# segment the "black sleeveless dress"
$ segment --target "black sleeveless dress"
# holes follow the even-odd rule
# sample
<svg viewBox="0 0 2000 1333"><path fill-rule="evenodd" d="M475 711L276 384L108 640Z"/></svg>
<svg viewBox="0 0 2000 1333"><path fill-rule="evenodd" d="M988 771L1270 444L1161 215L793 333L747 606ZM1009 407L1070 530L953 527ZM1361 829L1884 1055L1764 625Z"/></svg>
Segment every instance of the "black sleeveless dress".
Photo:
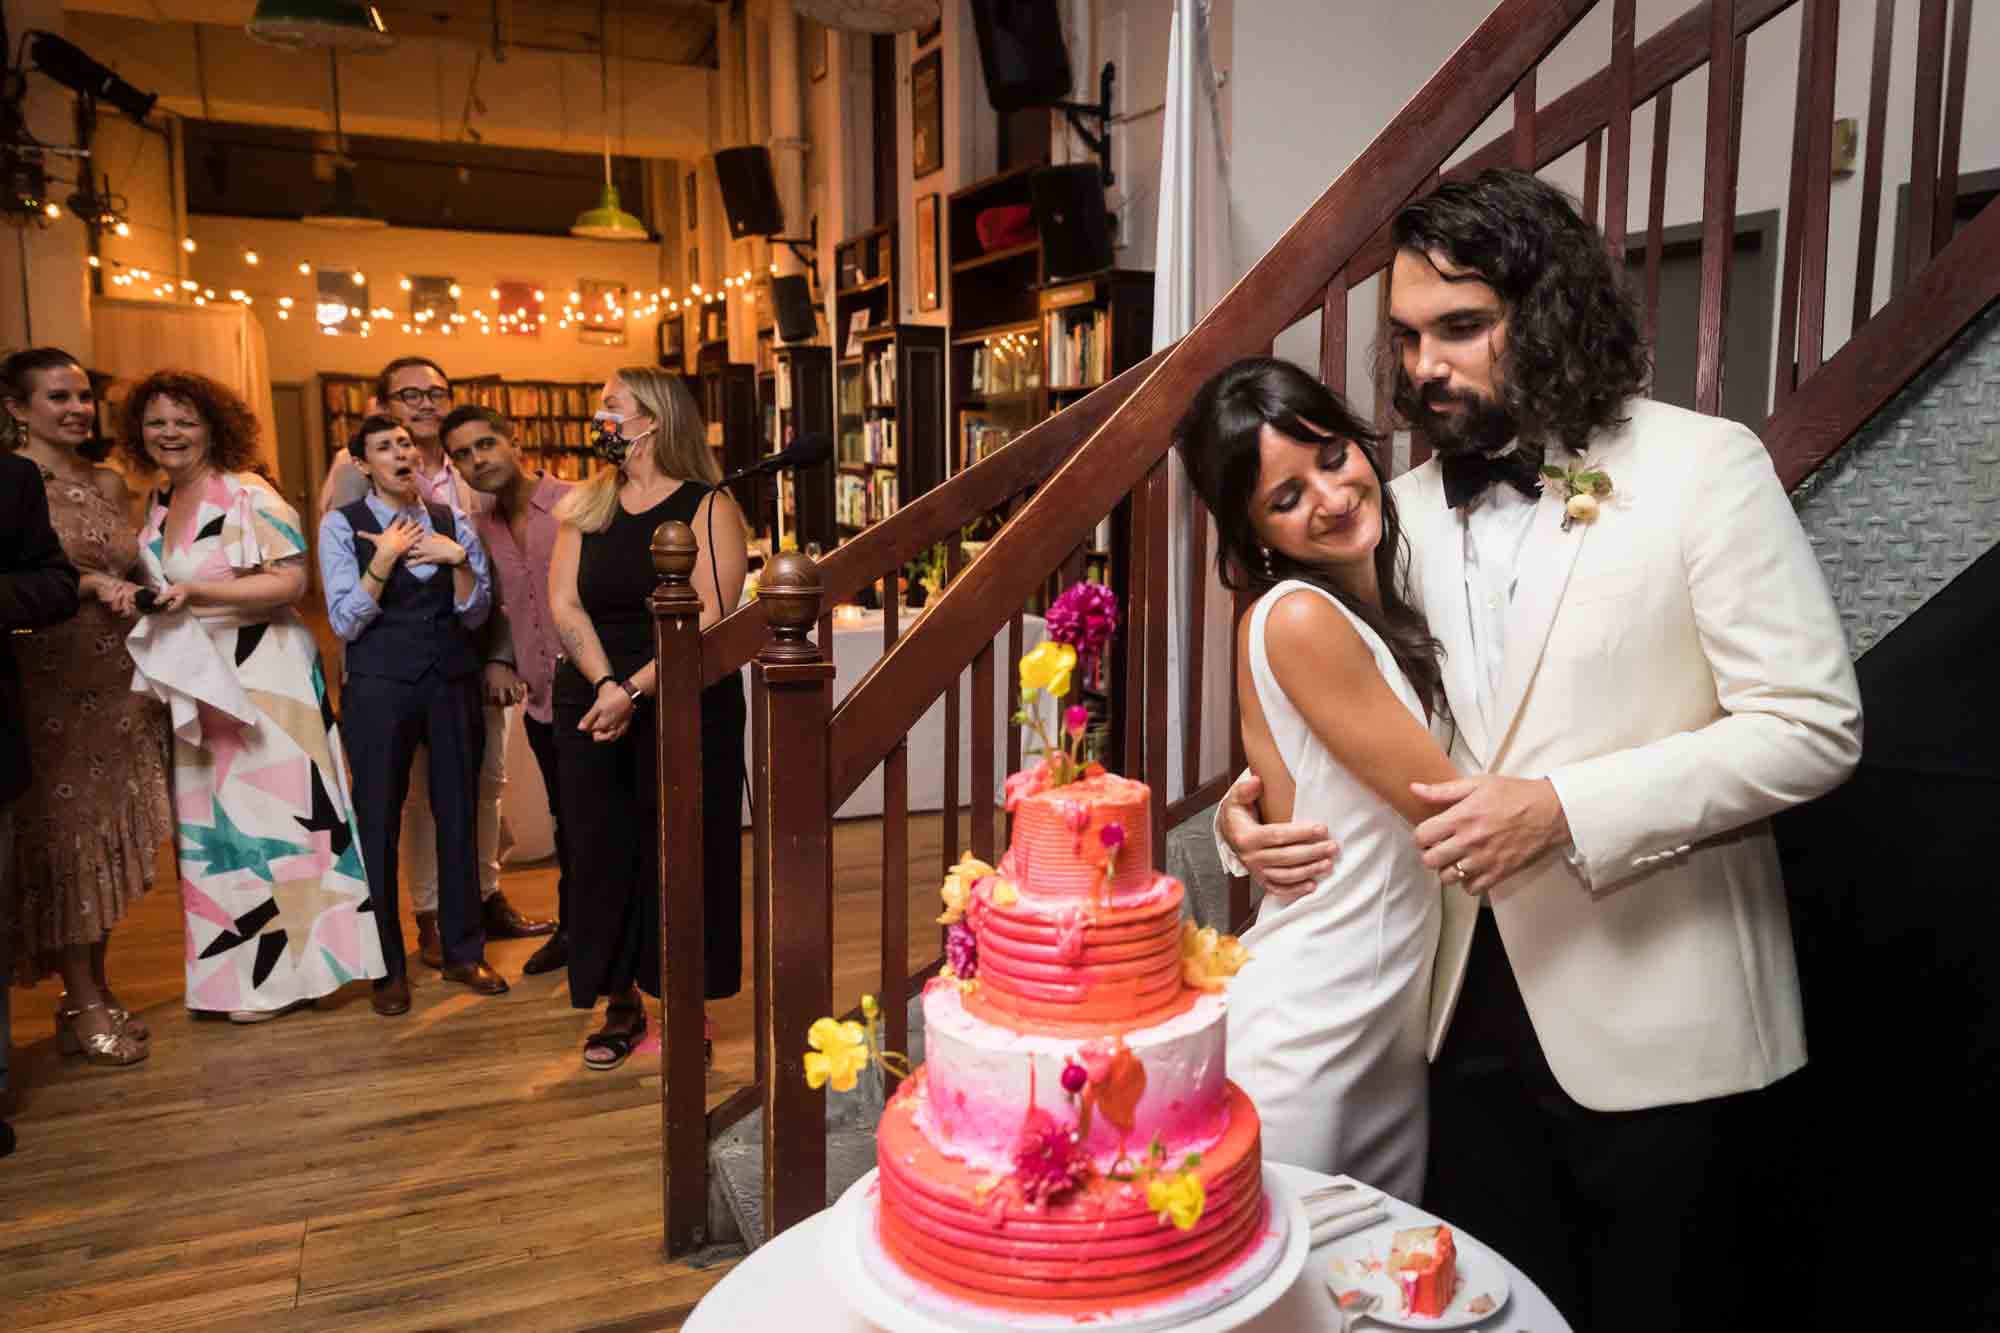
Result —
<svg viewBox="0 0 2000 1333"><path fill-rule="evenodd" d="M655 700L640 700L627 732L613 743L597 742L576 726L595 701L595 693L573 664L565 663L554 682L555 737L559 747L560 817L570 833L571 871L569 990L573 1007L588 1009L600 998L625 994L633 984L657 997L660 976ZM740 819L746 704L740 676L732 675L704 691L701 702L706 998L726 998L741 989L742 928ZM619 681L628 678L653 658L652 623L647 601L656 584L649 551L656 526L675 519L694 527L698 544L708 535L693 519L710 486L686 481L662 502L635 516L619 507L606 530L582 535L577 574L577 592Z"/></svg>

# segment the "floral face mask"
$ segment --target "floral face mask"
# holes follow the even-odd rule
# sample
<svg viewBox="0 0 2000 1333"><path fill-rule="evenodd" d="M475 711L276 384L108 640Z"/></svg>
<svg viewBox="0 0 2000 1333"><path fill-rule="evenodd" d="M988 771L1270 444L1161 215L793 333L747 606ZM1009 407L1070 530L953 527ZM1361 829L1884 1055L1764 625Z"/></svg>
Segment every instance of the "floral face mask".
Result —
<svg viewBox="0 0 2000 1333"><path fill-rule="evenodd" d="M622 426L632 418L606 410L597 411L593 416L594 430L592 449L595 456L613 465L622 464L633 445L646 438L657 427L649 427L637 437L627 437L622 432Z"/></svg>

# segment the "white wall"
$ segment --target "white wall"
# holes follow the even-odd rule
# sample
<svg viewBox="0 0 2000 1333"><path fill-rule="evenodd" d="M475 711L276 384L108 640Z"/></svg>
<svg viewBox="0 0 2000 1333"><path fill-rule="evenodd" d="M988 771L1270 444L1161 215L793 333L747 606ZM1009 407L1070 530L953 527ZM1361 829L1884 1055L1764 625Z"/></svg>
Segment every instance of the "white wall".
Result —
<svg viewBox="0 0 2000 1333"><path fill-rule="evenodd" d="M1260 257L1496 5L1496 0L1447 5L1413 5L1375 0L1335 8L1314 0L1259 0L1234 6L1233 219L1239 272ZM1749 41L1738 214L1787 208L1800 15L1795 6L1761 28ZM1887 299L1893 266L1889 250L1896 189L1908 176L1917 5L1899 5L1888 116L1881 232L1877 239L1876 304ZM1667 225L1700 220L1707 73L1700 70L1675 86L1665 212ZM1837 349L1850 333L1862 180L1858 172L1832 185L1828 270L1827 352ZM1866 0L1842 0L1834 115L1865 121L1875 5ZM1550 56L1538 78L1538 101L1544 105L1609 62L1609 6L1600 3ZM2000 81L1969 79L1960 167L1965 174L2000 167ZM1350 304L1350 395L1365 408L1372 402L1365 357L1376 327L1373 284L1355 292ZM1634 112L1630 228L1641 229L1648 205L1652 112L1649 104ZM1641 43L1685 11L1682 0L1638 0L1635 36ZM2000 48L2000 6L1974 8L1973 68ZM1280 341L1280 352L1311 364L1317 360L1317 321L1309 321ZM1583 155L1579 149L1544 172L1547 178L1580 193ZM1474 149L1512 124L1504 104L1469 142Z"/></svg>

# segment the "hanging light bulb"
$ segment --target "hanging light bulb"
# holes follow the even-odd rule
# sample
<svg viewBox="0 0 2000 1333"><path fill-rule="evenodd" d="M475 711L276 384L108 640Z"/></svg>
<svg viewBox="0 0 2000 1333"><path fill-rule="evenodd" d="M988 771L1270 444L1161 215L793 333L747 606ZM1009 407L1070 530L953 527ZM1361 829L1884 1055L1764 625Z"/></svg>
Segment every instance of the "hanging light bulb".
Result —
<svg viewBox="0 0 2000 1333"><path fill-rule="evenodd" d="M297 267L297 271L302 275L310 275L312 270L310 264L305 261L301 261Z"/></svg>
<svg viewBox="0 0 2000 1333"><path fill-rule="evenodd" d="M402 277L399 282L399 286L401 290L407 292L412 290L412 281L407 277Z"/></svg>
<svg viewBox="0 0 2000 1333"><path fill-rule="evenodd" d="M113 230L115 235L121 238L128 238L131 234L131 228L128 222L121 220L114 225Z"/></svg>
<svg viewBox="0 0 2000 1333"><path fill-rule="evenodd" d="M87 260L89 267L94 268L101 268L101 261L99 257L95 255L90 255Z"/></svg>
<svg viewBox="0 0 2000 1333"><path fill-rule="evenodd" d="M192 237L184 237L181 243L181 247L183 251L190 254L196 251L196 243Z"/></svg>
<svg viewBox="0 0 2000 1333"><path fill-rule="evenodd" d="M360 286L364 285L366 280L363 272L357 270L352 272L351 277L351 282L356 286Z"/></svg>
<svg viewBox="0 0 2000 1333"><path fill-rule="evenodd" d="M258 265L260 261L258 253L253 249L247 249L244 253L244 259L246 263L252 266Z"/></svg>
<svg viewBox="0 0 2000 1333"><path fill-rule="evenodd" d="M461 295L461 288L459 284L454 283L449 286L449 295L454 299L458 299Z"/></svg>

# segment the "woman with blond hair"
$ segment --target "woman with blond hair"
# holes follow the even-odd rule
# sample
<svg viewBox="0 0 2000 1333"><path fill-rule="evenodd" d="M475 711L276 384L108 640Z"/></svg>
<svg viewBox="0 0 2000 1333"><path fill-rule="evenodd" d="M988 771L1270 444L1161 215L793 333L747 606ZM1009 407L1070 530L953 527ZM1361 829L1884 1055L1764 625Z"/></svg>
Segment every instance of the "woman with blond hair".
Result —
<svg viewBox="0 0 2000 1333"><path fill-rule="evenodd" d="M649 550L655 528L672 519L690 525L701 549L693 581L702 601L704 629L737 605L749 561L742 515L735 503L715 486L721 475L692 397L677 376L656 368L637 367L618 371L603 386L594 450L607 466L563 499L551 565L550 606L566 655L553 689L563 820L569 828L575 884L569 986L573 1007L592 1010L601 996L608 1001L604 1026L585 1040L583 1063L593 1070L617 1069L647 1032L642 990L657 997L660 972L654 714L657 676L648 599L655 585ZM740 791L745 704L739 676L733 674L705 690L701 700L706 999L725 998L741 989Z"/></svg>

